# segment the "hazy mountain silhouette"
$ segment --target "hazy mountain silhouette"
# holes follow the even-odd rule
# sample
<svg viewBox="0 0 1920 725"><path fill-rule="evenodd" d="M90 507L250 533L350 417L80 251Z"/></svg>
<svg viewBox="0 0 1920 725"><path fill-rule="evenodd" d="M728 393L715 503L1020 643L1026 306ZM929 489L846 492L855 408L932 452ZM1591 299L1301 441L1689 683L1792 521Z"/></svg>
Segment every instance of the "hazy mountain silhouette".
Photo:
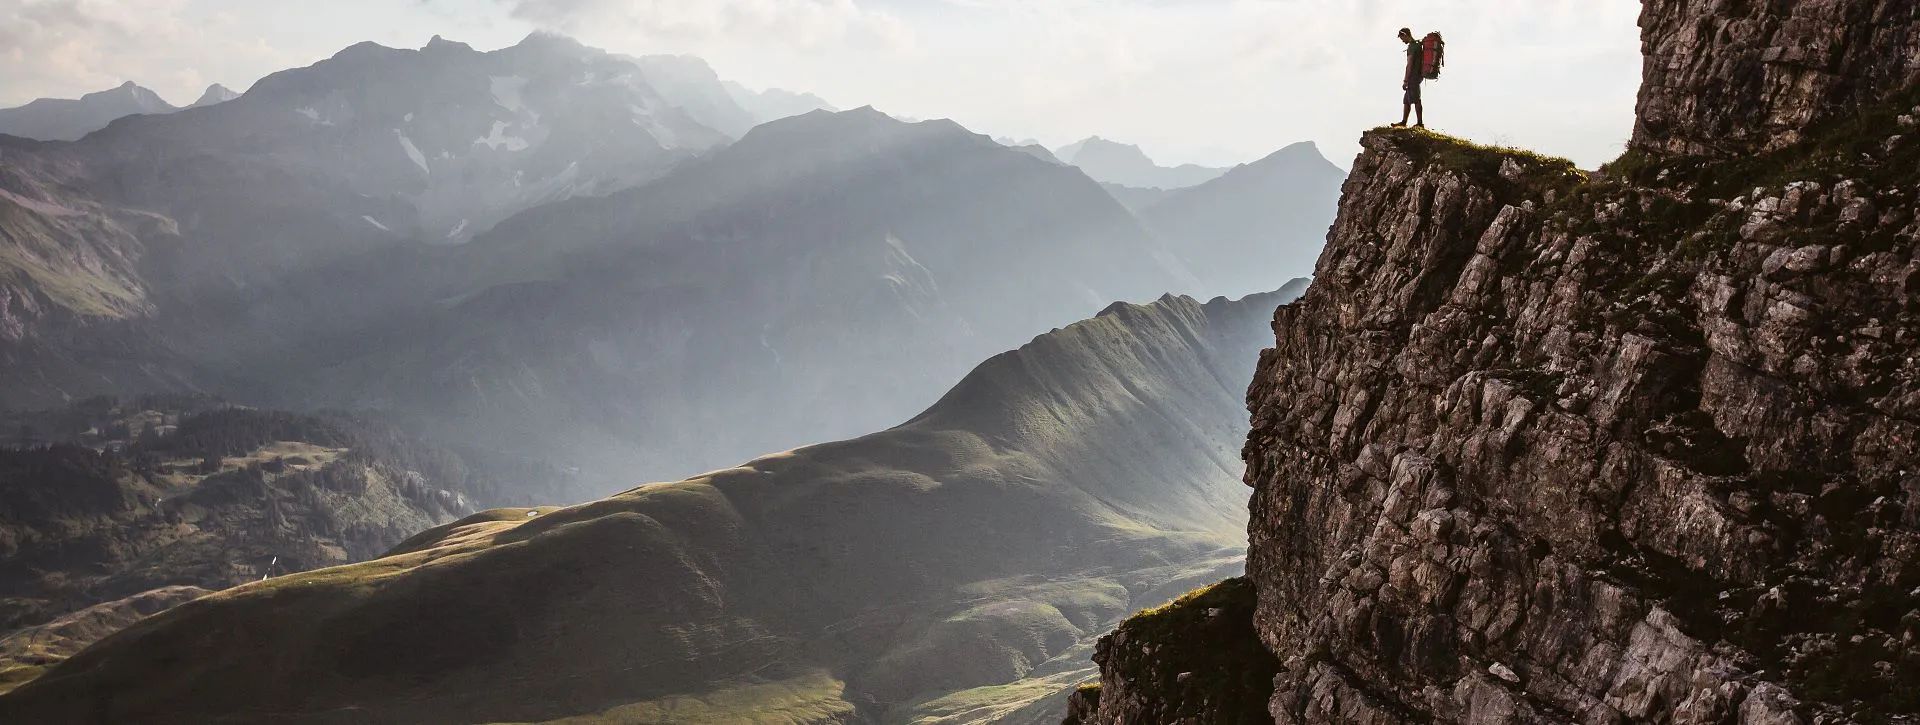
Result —
<svg viewBox="0 0 1920 725"><path fill-rule="evenodd" d="M643 187L604 198L583 198L530 210L430 264L434 304L344 340L315 339L289 365L319 365L317 403L378 406L413 412L452 427L446 434L522 447L533 444L604 472L686 475L766 450L857 434L926 406L976 359L1088 314L1114 299L1145 299L1192 283L1123 209L1079 172L1000 146L949 121L906 123L867 108L837 113L816 112L760 125L739 142Z"/></svg>
<svg viewBox="0 0 1920 725"><path fill-rule="evenodd" d="M758 124L816 110L833 110L829 104L815 95L776 89L754 91L734 82L722 80L706 61L697 57L680 55L650 55L632 59L642 70L649 82L655 86L670 103L684 110L701 123L737 139Z"/></svg>
<svg viewBox="0 0 1920 725"><path fill-rule="evenodd" d="M1189 188L1173 191L1157 201L1148 201L1138 214L1147 227L1189 266L1207 293L1239 295L1270 287L1272 279L1310 275L1332 224L1345 172L1324 158L1311 142L1292 144L1258 161L1233 168L1217 179Z"/></svg>
<svg viewBox="0 0 1920 725"><path fill-rule="evenodd" d="M1054 150L1054 155L1064 161L1080 168L1093 178L1104 183L1147 189L1173 189L1193 186L1219 177L1226 170L1190 164L1173 167L1164 167L1157 164L1137 146L1122 144L1095 136Z"/></svg>
<svg viewBox="0 0 1920 725"><path fill-rule="evenodd" d="M362 44L176 113L121 116L76 142L0 137L0 409L51 408L92 394L203 390L264 407L355 413L230 413L216 447L120 438L0 456L0 613L59 647L0 648L0 689L54 666L54 675L0 701L0 720L62 718L55 700L77 693L118 717L339 719L348 700L383 719L733 717L752 705L875 719L1045 719L1088 668L1087 639L1133 609L1238 569L1245 513L1236 452L1245 433L1241 398L1276 305L1304 288L1204 303L1162 295L1281 275L1278 261L1224 271L1216 263L1257 218L1278 194L1313 195L1279 181L1312 164L1285 154L1182 192L1104 185L1040 147L1008 148L949 121L904 122L869 107L830 113L816 96L739 88L693 57L623 57L538 33L488 54L438 37L419 50ZM360 567L281 577L140 619L197 593L158 586L222 587L258 576L258 559L290 552L289 569L359 560L404 537L393 556ZM835 439L678 483L651 485L579 508L494 511L408 538L404 535L480 505L583 501L640 481L680 478L762 454ZM177 687L204 674L231 685L189 698ZM131 621L76 661L54 662ZM248 677L301 686L254 688Z"/></svg>
<svg viewBox="0 0 1920 725"><path fill-rule="evenodd" d="M115 88L83 95L80 99L41 98L19 107L0 109L0 134L39 140L74 140L105 127L112 121L129 115L170 113L179 110L150 90L129 81Z"/></svg>
<svg viewBox="0 0 1920 725"><path fill-rule="evenodd" d="M199 108L214 105L238 98L241 94L231 90L223 85L215 83L209 86L204 92L200 98L185 108Z"/></svg>
<svg viewBox="0 0 1920 725"><path fill-rule="evenodd" d="M802 114L816 110L838 110L830 103L814 94L775 88L756 91L733 81L723 81L723 85L736 102L756 118L759 123Z"/></svg>
<svg viewBox="0 0 1920 725"><path fill-rule="evenodd" d="M129 116L76 144L0 141L7 240L27 253L0 255L0 269L16 267L0 284L0 356L14 373L0 382L0 407L44 407L92 394L188 388L248 392L227 376L277 378L290 371L252 367L253 362L281 362L278 351L302 339L350 332L398 304L422 303L411 289L401 300L383 297L415 271L391 263L425 244L461 242L518 210L570 196L613 192L655 178L679 162L729 140L671 104L649 85L635 62L550 36L536 35L513 47L485 54L438 38L419 51L358 44L314 65L269 75L238 99L177 114Z"/></svg>
<svg viewBox="0 0 1920 725"><path fill-rule="evenodd" d="M128 117L76 144L0 142L20 192L0 203L35 253L0 285L0 358L14 374L0 382L0 407L47 407L90 394L196 390L272 407L374 409L450 440L579 466L606 491L627 481L688 475L760 452L861 433L925 407L975 360L1090 313L1110 301L1229 289L1188 270L1220 242L1170 212L1152 235L1109 193L1040 149L1011 150L948 121L904 123L871 109L792 115L751 129L736 144L695 117L739 119L726 86L695 58L613 56L558 36L538 34L489 54L438 38L418 51L359 44L309 67L272 74L232 101L170 115ZM1252 193L1209 209L1235 220L1275 203ZM1228 270L1243 280L1284 279L1279 263Z"/></svg>

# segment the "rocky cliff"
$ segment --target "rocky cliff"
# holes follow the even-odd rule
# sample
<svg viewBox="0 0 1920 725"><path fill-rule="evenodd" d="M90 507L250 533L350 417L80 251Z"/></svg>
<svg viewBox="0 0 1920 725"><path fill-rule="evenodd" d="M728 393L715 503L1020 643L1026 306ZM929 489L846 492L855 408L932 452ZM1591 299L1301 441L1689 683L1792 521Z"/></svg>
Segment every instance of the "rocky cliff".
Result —
<svg viewBox="0 0 1920 725"><path fill-rule="evenodd" d="M1579 175L1566 163L1405 130L1367 133L1309 295L1275 315L1276 348L1264 353L1249 399L1254 425L1245 450L1253 492L1248 572L1258 603L1252 627L1279 663L1266 713L1277 723L1526 722L1886 722L1920 713L1920 377L1912 352L1920 337L1920 144L1912 137L1920 94L1899 85L1914 55L1889 55L1914 36L1911 3L1648 3L1644 22L1650 59L1635 149L1597 175ZM1190 692L1142 685L1133 668L1103 666L1102 694L1086 722L1156 722L1168 702L1204 702ZM1790 64L1757 47L1814 48L1812 18L1861 21L1826 29L1851 40L1817 66ZM1710 106L1682 99L1728 69L1753 67L1763 78ZM1188 648L1209 632L1190 628L1161 635ZM1231 712L1200 711L1193 722L1233 721ZM1110 706L1116 688L1143 705ZM1771 150L1721 159L1711 155L1742 148Z"/></svg>
<svg viewBox="0 0 1920 725"><path fill-rule="evenodd" d="M1920 80L1920 6L1908 0L1644 0L1641 21L1645 60L1634 139L1635 147L1676 153L1728 155L1758 149L1774 149L1799 141L1804 130L1817 123L1841 116Z"/></svg>

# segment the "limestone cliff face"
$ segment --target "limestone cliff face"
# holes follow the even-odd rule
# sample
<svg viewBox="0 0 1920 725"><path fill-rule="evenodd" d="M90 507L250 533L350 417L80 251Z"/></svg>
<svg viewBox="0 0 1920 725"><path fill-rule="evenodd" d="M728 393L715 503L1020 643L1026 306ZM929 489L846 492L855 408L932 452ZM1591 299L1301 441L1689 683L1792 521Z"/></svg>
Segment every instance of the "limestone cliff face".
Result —
<svg viewBox="0 0 1920 725"><path fill-rule="evenodd" d="M1830 190L1816 181L1765 193L1754 207L1673 200L1681 191L1591 181L1563 191L1553 208L1414 153L1405 135L1369 135L1311 293L1276 316L1277 348L1265 356L1250 395L1255 425L1246 450L1254 492L1249 574L1260 590L1256 629L1283 664L1271 705L1277 722L1796 721L1807 715L1913 712L1920 614L1920 487L1912 342L1920 338L1912 295L1920 274L1910 222L1912 191L1873 192L1856 180ZM1858 200L1901 211L1850 223L1839 221Z"/></svg>
<svg viewBox="0 0 1920 725"><path fill-rule="evenodd" d="M1781 147L1799 140L1803 129L1816 122L1853 113L1859 106L1920 80L1920 4L1907 0L1644 0L1641 21L1645 59L1634 145L1639 148L1685 154L1728 154Z"/></svg>
<svg viewBox="0 0 1920 725"><path fill-rule="evenodd" d="M1832 723L1905 721L1920 713L1920 373L1914 361L1920 332L1920 144L1913 138L1920 93L1895 82L1914 56L1889 56L1911 3L1872 5L1879 19L1827 64L1771 79L1739 103L1690 106L1672 100L1750 54L1758 29L1791 38L1822 11L1846 21L1871 3L1647 3L1648 67L1687 69L1647 80L1638 148L1602 173L1584 177L1560 162L1406 130L1367 133L1309 294L1275 314L1276 347L1264 353L1249 396L1253 427L1245 450L1252 493L1248 574L1258 600L1252 628L1279 663L1266 713L1276 723ZM1204 700L1137 675L1150 665L1104 666L1101 688L1078 699L1081 722L1148 722L1164 703ZM1129 646L1196 645L1211 635L1195 627ZM1705 138L1773 149L1723 159ZM1129 693L1126 714L1108 706L1113 692ZM1195 715L1197 722L1231 721L1225 711ZM1822 118L1846 100L1849 115Z"/></svg>

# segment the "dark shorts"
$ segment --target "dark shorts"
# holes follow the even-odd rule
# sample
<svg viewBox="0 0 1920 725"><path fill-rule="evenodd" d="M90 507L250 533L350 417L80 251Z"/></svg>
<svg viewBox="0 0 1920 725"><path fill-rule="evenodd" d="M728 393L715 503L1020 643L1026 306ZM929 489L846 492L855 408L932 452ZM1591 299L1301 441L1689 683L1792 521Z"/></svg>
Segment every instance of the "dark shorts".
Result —
<svg viewBox="0 0 1920 725"><path fill-rule="evenodd" d="M1413 82L1406 85L1406 87L1403 98L1403 104L1410 105L1421 103L1421 83L1417 82Z"/></svg>

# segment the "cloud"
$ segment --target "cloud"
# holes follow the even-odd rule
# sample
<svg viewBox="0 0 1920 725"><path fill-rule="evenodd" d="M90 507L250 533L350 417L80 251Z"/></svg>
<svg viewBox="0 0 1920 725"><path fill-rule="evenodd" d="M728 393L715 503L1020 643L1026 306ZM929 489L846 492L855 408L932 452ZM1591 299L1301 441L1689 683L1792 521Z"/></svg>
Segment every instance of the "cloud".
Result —
<svg viewBox="0 0 1920 725"><path fill-rule="evenodd" d="M542 27L592 39L622 34L632 42L683 50L695 49L712 42L743 43L810 48L848 46L905 49L914 43L911 27L889 12L865 8L852 0L616 0L511 0L511 17Z"/></svg>
<svg viewBox="0 0 1920 725"><path fill-rule="evenodd" d="M39 97L72 97L131 80L154 88L176 104L190 103L221 69L249 63L269 66L288 61L282 54L236 27L232 18L219 13L192 14L187 0L0 0L0 68L0 106L14 105Z"/></svg>

